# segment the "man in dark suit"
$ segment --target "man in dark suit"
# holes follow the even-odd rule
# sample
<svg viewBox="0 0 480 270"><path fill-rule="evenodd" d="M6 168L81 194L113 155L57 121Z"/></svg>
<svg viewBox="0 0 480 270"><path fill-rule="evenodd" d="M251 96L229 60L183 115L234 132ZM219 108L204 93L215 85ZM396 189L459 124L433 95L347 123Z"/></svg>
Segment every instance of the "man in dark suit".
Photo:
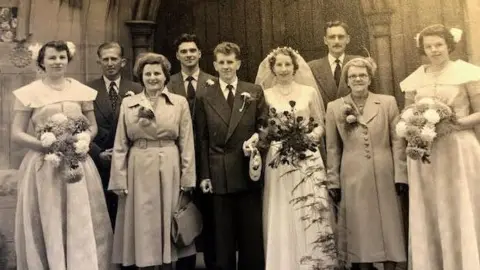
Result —
<svg viewBox="0 0 480 270"><path fill-rule="evenodd" d="M176 49L176 58L180 61L181 67L181 71L171 76L170 81L167 87L170 92L184 96L188 101L192 118L195 119L195 109L198 97L202 96L206 93L207 82L213 82L216 78L202 71L199 66L199 61L201 57L201 51L199 48L199 41L196 35L190 34L183 34L175 40L174 45ZM212 198L211 194L204 194L201 192L195 192L195 202L202 213L203 221L203 228L202 235L196 240L197 250L203 251L205 264L208 270L214 270L214 251L213 228L213 221ZM196 255L179 259L176 265L177 269L186 270L195 268ZM196 161L199 160L200 149L196 134L196 129L194 125ZM197 161L197 173L199 168Z"/></svg>
<svg viewBox="0 0 480 270"><path fill-rule="evenodd" d="M345 52L346 47L350 41L350 37L348 33L348 27L346 23L339 21L326 22L325 29L324 43L328 48L328 55L322 58L314 60L308 63L316 80L318 88L323 99L325 109L328 103L340 97L346 96L350 91L345 81L340 80L343 65L357 56L350 55L346 55Z"/></svg>
<svg viewBox="0 0 480 270"><path fill-rule="evenodd" d="M196 126L201 148L200 166L199 177L201 181L200 186L203 192L213 194L215 253L216 270L263 270L265 266L263 246L262 217L261 184L250 179L249 174L249 158L244 156L243 147L244 142L251 143L254 147L258 141L258 136L256 132L264 120L268 111L263 92L260 86L238 80L236 73L241 66L239 45L228 42L224 42L216 46L214 53L214 66L219 75L219 79L213 84L208 86L205 95L199 98L196 107ZM238 268L236 268L236 253L237 247L239 257ZM244 102L246 107L241 109Z"/></svg>
<svg viewBox="0 0 480 270"><path fill-rule="evenodd" d="M115 42L108 42L99 46L97 53L98 58L97 62L100 66L102 70L102 77L88 82L87 85L98 91L94 104L94 109L96 120L98 127L98 132L91 146L90 154L96 165L102 180L108 210L113 227L114 227L117 208L117 195L107 190L110 174L112 150L115 136L120 105L127 92L130 91L135 94L141 92L142 88L141 85L121 77L121 70L126 66L126 60L123 56L123 47Z"/></svg>

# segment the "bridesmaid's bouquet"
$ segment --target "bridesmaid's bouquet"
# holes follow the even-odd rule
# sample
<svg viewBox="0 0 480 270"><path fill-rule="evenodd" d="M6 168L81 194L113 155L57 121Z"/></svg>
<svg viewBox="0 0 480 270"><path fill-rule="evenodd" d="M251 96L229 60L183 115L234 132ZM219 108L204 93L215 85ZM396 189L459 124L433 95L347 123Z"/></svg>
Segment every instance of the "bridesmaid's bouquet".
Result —
<svg viewBox="0 0 480 270"><path fill-rule="evenodd" d="M430 163L429 159L433 142L437 139L442 137L456 130L458 126L456 116L452 108L445 103L435 98L424 98L419 101L405 108L400 116L400 119L396 126L396 131L398 136L406 139L407 143L406 153L411 159L420 160L424 163Z"/></svg>
<svg viewBox="0 0 480 270"><path fill-rule="evenodd" d="M68 183L74 183L80 181L83 176L79 163L86 160L88 153L91 139L89 133L86 132L90 126L87 118L82 115L74 117L67 116L62 113L57 113L49 118L44 125L37 127L37 134L43 146L47 148L48 150L44 157L44 161L51 163L58 171L63 179Z"/></svg>
<svg viewBox="0 0 480 270"><path fill-rule="evenodd" d="M270 108L269 113L269 118L265 125L266 133L260 141L260 147L267 148L269 147L271 142L278 142L280 146L278 153L268 165L273 168L277 167L281 164L290 164L296 166L298 162L307 159L307 150L314 152L316 152L319 144L309 135L318 125L313 118L307 119L301 116L296 116L295 111L296 101L289 101L289 105L291 106L291 110L278 113L275 108Z"/></svg>

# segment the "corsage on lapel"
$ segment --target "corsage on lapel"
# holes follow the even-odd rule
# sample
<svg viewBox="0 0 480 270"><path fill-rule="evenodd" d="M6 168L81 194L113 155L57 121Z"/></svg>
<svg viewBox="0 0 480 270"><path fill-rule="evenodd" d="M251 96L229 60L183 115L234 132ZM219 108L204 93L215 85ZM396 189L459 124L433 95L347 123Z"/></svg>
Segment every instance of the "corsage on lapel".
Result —
<svg viewBox="0 0 480 270"><path fill-rule="evenodd" d="M216 83L211 79L209 79L206 81L206 85L208 86L212 86Z"/></svg>
<svg viewBox="0 0 480 270"><path fill-rule="evenodd" d="M239 112L242 112L245 108L245 106L249 104L251 102L252 98L251 94L248 92L245 92L241 93L241 95L242 99L243 97L243 102L242 106L239 110Z"/></svg>
<svg viewBox="0 0 480 270"><path fill-rule="evenodd" d="M342 98L343 103L342 108L342 119L345 125L345 129L347 133L348 133L354 130L359 124L359 114L354 105L346 101Z"/></svg>
<svg viewBox="0 0 480 270"><path fill-rule="evenodd" d="M140 108L138 112L139 122L142 126L146 126L150 125L152 121L155 117L153 110L153 108L149 100L144 96L143 95L139 103Z"/></svg>

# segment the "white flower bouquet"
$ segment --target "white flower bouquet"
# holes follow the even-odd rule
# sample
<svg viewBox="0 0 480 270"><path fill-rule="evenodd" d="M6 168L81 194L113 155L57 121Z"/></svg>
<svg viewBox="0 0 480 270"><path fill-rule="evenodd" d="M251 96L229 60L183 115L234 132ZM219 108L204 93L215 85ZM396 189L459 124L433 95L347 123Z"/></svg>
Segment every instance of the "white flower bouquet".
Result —
<svg viewBox="0 0 480 270"><path fill-rule="evenodd" d="M409 106L404 109L396 126L396 132L398 136L406 139L407 143L406 152L407 156L415 160L420 160L424 163L430 163L429 159L432 146L435 140L448 134L458 129L457 120L455 113L453 109L440 100L433 98L424 98L416 103Z"/></svg>
<svg viewBox="0 0 480 270"><path fill-rule="evenodd" d="M90 126L87 118L82 115L77 117L68 117L61 113L57 113L49 118L44 125L38 127L36 131L39 138L43 146L48 149L44 157L44 160L51 163L61 174L63 179L68 183L74 183L80 181L83 176L79 163L86 160L91 139L90 135L86 132Z"/></svg>

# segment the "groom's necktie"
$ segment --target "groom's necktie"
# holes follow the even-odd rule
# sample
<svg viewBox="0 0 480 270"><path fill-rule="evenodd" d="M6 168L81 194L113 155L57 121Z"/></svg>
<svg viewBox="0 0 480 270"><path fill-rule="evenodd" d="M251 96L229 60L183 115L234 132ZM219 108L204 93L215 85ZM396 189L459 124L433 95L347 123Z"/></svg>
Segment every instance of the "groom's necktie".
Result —
<svg viewBox="0 0 480 270"><path fill-rule="evenodd" d="M111 101L112 111L114 112L116 111L116 107L118 99L118 95L116 89L115 90L116 84L115 82L111 82L109 88L109 92L108 90L110 101Z"/></svg>
<svg viewBox="0 0 480 270"><path fill-rule="evenodd" d="M229 90L227 98L227 102L231 109L233 108L234 101L234 97L233 90L234 89L233 85L229 84L225 87Z"/></svg>
<svg viewBox="0 0 480 270"><path fill-rule="evenodd" d="M335 60L336 66L334 72L334 77L336 84L337 88L338 87L340 82L341 72L340 60L338 59Z"/></svg>

